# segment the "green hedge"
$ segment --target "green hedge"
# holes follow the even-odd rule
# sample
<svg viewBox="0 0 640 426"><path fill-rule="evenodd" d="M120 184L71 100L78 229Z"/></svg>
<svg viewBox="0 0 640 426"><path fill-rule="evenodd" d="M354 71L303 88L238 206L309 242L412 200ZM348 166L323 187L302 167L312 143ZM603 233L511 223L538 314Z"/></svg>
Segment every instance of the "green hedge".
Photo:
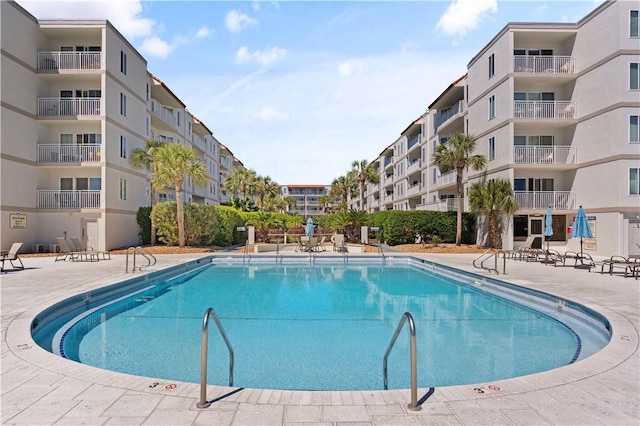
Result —
<svg viewBox="0 0 640 426"><path fill-rule="evenodd" d="M314 217L314 224L324 232L338 229L349 230L348 222L358 219L359 224L353 230L352 240L357 243L360 224L380 227L382 241L390 245L414 243L419 235L424 241L436 237L443 243L455 243L456 233L456 212L418 211L408 211L393 210L379 212L358 217L347 215L330 215ZM197 245L226 247L245 242L246 233L237 231L238 227L245 226L249 223L268 223L269 228L279 228L284 224L291 230L304 227L302 219L288 214L274 213L244 212L229 206L207 206L193 203L185 205L185 235L187 245ZM157 230L158 240L170 245L178 244L175 202L158 203L153 212ZM142 242L147 245L150 240L150 207L143 207L138 210L137 219L141 229ZM462 242L466 244L474 243L474 229L475 217L468 213L463 213L463 229Z"/></svg>
<svg viewBox="0 0 640 426"><path fill-rule="evenodd" d="M436 235L442 243L455 243L456 235L456 212L421 211L406 211L392 210L371 214L369 220L370 226L376 226L381 228L383 241L390 245L414 243L419 235L425 241ZM463 227L462 242L466 244L473 242L474 237L473 233L475 218L472 214L463 213L462 223Z"/></svg>
<svg viewBox="0 0 640 426"><path fill-rule="evenodd" d="M186 245L195 246L208 246L214 244L215 236L219 227L218 222L218 215L214 206L205 205L194 203L184 203L184 215L185 241ZM175 202L163 202L156 204L152 211L151 215L156 226L158 240L170 245L177 245L179 242L177 220L177 207Z"/></svg>

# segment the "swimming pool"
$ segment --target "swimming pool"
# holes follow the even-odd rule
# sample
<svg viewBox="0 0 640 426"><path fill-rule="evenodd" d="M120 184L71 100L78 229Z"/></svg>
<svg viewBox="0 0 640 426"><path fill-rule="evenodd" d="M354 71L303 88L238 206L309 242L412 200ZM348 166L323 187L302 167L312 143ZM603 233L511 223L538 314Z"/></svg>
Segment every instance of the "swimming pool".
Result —
<svg viewBox="0 0 640 426"><path fill-rule="evenodd" d="M407 310L415 317L418 342L419 387L431 387L484 382L529 374L562 366L591 355L606 344L610 336L606 320L590 310L552 296L409 257L389 259L384 265L370 258L352 259L347 265L340 257L305 264L299 257L276 263L272 260L239 265L229 258L216 258L160 276L133 280L60 303L37 316L33 328L34 340L46 349L76 361L107 369L156 378L199 382L200 329L204 312L210 305L216 310L236 353L234 385L241 387L328 390L382 389L382 358L402 314ZM408 336L402 333L389 359L389 388L409 388ZM210 330L209 384L228 384L228 354L214 327Z"/></svg>

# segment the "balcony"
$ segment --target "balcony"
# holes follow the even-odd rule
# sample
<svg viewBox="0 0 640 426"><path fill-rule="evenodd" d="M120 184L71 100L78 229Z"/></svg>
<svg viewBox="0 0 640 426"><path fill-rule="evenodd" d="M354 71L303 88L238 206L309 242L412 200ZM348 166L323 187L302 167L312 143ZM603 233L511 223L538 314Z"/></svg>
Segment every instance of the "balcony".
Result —
<svg viewBox="0 0 640 426"><path fill-rule="evenodd" d="M207 152L205 140L201 137L196 134L192 134L192 144L199 149L204 152Z"/></svg>
<svg viewBox="0 0 640 426"><path fill-rule="evenodd" d="M408 138L407 147L407 152L411 151L413 147L414 147L419 144L420 138L420 134L418 134Z"/></svg>
<svg viewBox="0 0 640 426"><path fill-rule="evenodd" d="M575 203L575 192L569 191L515 191L515 200L520 209L544 210L550 207L555 210L571 210L576 208Z"/></svg>
<svg viewBox="0 0 640 426"><path fill-rule="evenodd" d="M573 74L575 71L575 58L568 56L524 56L516 55L514 58L514 72L531 73L560 74Z"/></svg>
<svg viewBox="0 0 640 426"><path fill-rule="evenodd" d="M436 186L442 186L454 184L456 183L456 177L457 173L455 169L444 174L439 175L436 180Z"/></svg>
<svg viewBox="0 0 640 426"><path fill-rule="evenodd" d="M37 190L37 208L42 209L99 209L101 206L101 190Z"/></svg>
<svg viewBox="0 0 640 426"><path fill-rule="evenodd" d="M39 117L50 116L64 117L75 116L100 116L101 112L101 98L38 98L37 114Z"/></svg>
<svg viewBox="0 0 640 426"><path fill-rule="evenodd" d="M514 149L514 163L519 164L577 164L576 148L569 146L516 146Z"/></svg>
<svg viewBox="0 0 640 426"><path fill-rule="evenodd" d="M416 195L420 193L420 184L419 183L412 185L408 186L407 191L406 193L408 197Z"/></svg>
<svg viewBox="0 0 640 426"><path fill-rule="evenodd" d="M52 52L38 52L38 60L37 62L38 70L46 71L69 70L97 70L101 69L102 56L101 52L63 52L56 51Z"/></svg>
<svg viewBox="0 0 640 426"><path fill-rule="evenodd" d="M393 157L385 157L384 160L384 167L386 167L392 163Z"/></svg>
<svg viewBox="0 0 640 426"><path fill-rule="evenodd" d="M514 117L518 119L572 119L576 118L575 103L568 101L514 101Z"/></svg>
<svg viewBox="0 0 640 426"><path fill-rule="evenodd" d="M416 171L419 171L420 169L421 162L419 158L409 162L409 164L407 168L407 174L409 174Z"/></svg>
<svg viewBox="0 0 640 426"><path fill-rule="evenodd" d="M438 128L454 117L460 113L464 112L464 101L460 100L455 104L448 108L442 110L437 113L434 119L434 132L437 132Z"/></svg>
<svg viewBox="0 0 640 426"><path fill-rule="evenodd" d="M456 198L448 198L446 199L437 201L416 206L417 211L418 210L439 211L443 212L452 211L457 211Z"/></svg>
<svg viewBox="0 0 640 426"><path fill-rule="evenodd" d="M37 147L37 163L55 163L59 164L85 162L93 162L97 163L101 161L101 145L97 144L85 144L81 145L63 144L39 144Z"/></svg>
<svg viewBox="0 0 640 426"><path fill-rule="evenodd" d="M172 110L164 106L154 99L151 99L151 110L154 115L159 118L165 123L169 125L173 129L177 127L176 120Z"/></svg>

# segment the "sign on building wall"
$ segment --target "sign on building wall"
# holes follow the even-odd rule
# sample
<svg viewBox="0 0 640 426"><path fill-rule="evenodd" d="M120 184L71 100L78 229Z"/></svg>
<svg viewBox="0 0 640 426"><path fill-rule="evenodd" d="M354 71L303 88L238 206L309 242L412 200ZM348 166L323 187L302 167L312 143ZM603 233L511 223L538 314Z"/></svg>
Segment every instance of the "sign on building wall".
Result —
<svg viewBox="0 0 640 426"><path fill-rule="evenodd" d="M587 216L587 221L591 230L592 238L584 239L584 250L597 250L597 245L596 222L596 216Z"/></svg>
<svg viewBox="0 0 640 426"><path fill-rule="evenodd" d="M27 216L26 214L14 213L16 214L11 214L9 215L10 223L10 229L26 229L27 227Z"/></svg>

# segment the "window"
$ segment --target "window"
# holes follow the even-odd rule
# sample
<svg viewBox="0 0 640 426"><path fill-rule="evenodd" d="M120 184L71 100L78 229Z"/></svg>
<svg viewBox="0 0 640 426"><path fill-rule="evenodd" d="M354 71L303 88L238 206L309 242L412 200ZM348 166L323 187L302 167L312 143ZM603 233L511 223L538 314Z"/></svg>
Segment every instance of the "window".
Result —
<svg viewBox="0 0 640 426"><path fill-rule="evenodd" d="M119 192L120 199L124 201L126 200L126 190L127 182L125 178L120 178Z"/></svg>
<svg viewBox="0 0 640 426"><path fill-rule="evenodd" d="M489 63L489 78L493 77L495 73L495 54L491 54L488 59Z"/></svg>
<svg viewBox="0 0 640 426"><path fill-rule="evenodd" d="M177 112L177 125L178 127L181 126L181 115L179 109Z"/></svg>
<svg viewBox="0 0 640 426"><path fill-rule="evenodd" d="M640 172L640 168L629 168L629 195L640 195L640 184L639 180Z"/></svg>
<svg viewBox="0 0 640 426"><path fill-rule="evenodd" d="M146 135L149 136L150 132L150 121L149 117L146 117Z"/></svg>
<svg viewBox="0 0 640 426"><path fill-rule="evenodd" d="M629 143L639 143L640 141L639 129L640 119L640 115L630 115L629 120Z"/></svg>
<svg viewBox="0 0 640 426"><path fill-rule="evenodd" d="M488 115L489 120L495 118L496 112L496 108L495 95L492 95L489 99L489 117Z"/></svg>
<svg viewBox="0 0 640 426"><path fill-rule="evenodd" d="M146 101L148 102L150 98L150 88L149 84L146 84Z"/></svg>
<svg viewBox="0 0 640 426"><path fill-rule="evenodd" d="M122 93L120 95L120 113L122 116L126 116L126 95Z"/></svg>
<svg viewBox="0 0 640 426"><path fill-rule="evenodd" d="M121 61L120 66L120 70L122 74L127 75L127 56L125 52L123 51L121 51L120 60Z"/></svg>
<svg viewBox="0 0 640 426"><path fill-rule="evenodd" d="M100 144L101 142L101 134L77 134L76 137L76 143L79 144Z"/></svg>
<svg viewBox="0 0 640 426"><path fill-rule="evenodd" d="M636 38L640 36L639 11L637 10L631 10L630 13L630 23L629 36L633 38Z"/></svg>
<svg viewBox="0 0 640 426"><path fill-rule="evenodd" d="M495 137L490 137L488 141L488 160L495 160Z"/></svg>
<svg viewBox="0 0 640 426"><path fill-rule="evenodd" d="M640 63L635 62L637 63L630 63L629 76L629 88L632 90L636 90L640 89L639 72Z"/></svg>
<svg viewBox="0 0 640 426"><path fill-rule="evenodd" d="M191 135L192 133L192 122L189 121L188 124L188 135Z"/></svg>
<svg viewBox="0 0 640 426"><path fill-rule="evenodd" d="M127 149L127 140L126 136L120 135L120 157L126 159L127 157L126 153Z"/></svg>

